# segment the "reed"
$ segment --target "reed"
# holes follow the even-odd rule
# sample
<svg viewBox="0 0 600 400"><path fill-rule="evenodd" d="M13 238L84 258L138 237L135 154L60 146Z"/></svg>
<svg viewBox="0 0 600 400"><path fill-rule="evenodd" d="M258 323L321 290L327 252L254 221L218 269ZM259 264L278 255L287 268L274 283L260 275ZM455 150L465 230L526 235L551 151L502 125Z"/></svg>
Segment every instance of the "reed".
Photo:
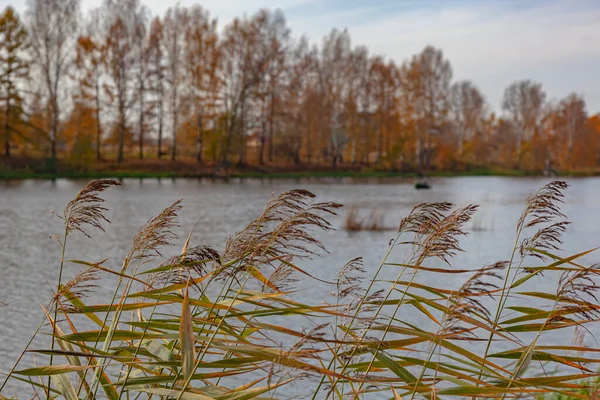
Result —
<svg viewBox="0 0 600 400"><path fill-rule="evenodd" d="M331 231L328 218L339 210L338 203L318 202L310 191L295 190L280 194L269 201L261 215L229 238L221 251L180 238L173 233L182 204L179 200L144 224L132 240L130 250L120 265L68 259L67 237L76 233L88 236L108 223L100 193L117 183L110 181L93 181L65 207L57 288L44 310L44 317L24 352L4 374L0 398L12 396L4 391L8 381L18 382L28 398L101 399L210 399L229 400L277 398L364 399L512 398L569 399L598 398L600 352L592 334L598 327L600 308L598 302L600 265L586 263L594 249L564 256L560 248L568 223L560 207L567 184L554 181L527 197L524 212L516 223L515 246L506 259L488 266L452 265L477 206L456 207L449 203L420 204L399 223L398 231L380 265L374 268L355 258L342 267L335 282L326 281L301 268L303 260L326 250L314 235L316 230ZM118 279L111 296L99 304L87 304L87 296L107 273ZM299 279L332 288L331 298L313 299L296 289ZM81 273L63 283L61 270L67 262L81 266ZM50 335L47 348L30 348L34 337ZM36 367L23 369L19 366L23 357L34 357ZM462 285L447 287L448 276L464 276ZM394 271L395 279L382 279L384 269Z"/></svg>
<svg viewBox="0 0 600 400"><path fill-rule="evenodd" d="M361 218L359 215L361 210L358 207L354 206L347 209L344 225L344 229L348 231L369 231L373 232L378 231L382 231L395 230L391 228L385 225L385 211L379 208L373 208L368 215Z"/></svg>

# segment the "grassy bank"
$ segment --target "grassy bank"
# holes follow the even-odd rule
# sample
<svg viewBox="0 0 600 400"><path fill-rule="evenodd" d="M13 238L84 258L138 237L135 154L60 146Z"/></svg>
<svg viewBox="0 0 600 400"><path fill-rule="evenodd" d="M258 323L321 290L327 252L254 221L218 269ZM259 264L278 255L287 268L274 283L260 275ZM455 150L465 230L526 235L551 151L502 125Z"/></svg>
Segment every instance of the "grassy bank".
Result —
<svg viewBox="0 0 600 400"><path fill-rule="evenodd" d="M135 178L214 178L215 174L210 171L181 171L131 170L112 170L74 171L45 172L0 170L0 180L54 179L93 179L112 178L116 179ZM260 171L237 169L228 174L227 178L280 179L327 178L354 178L358 179L379 178L417 178L417 174L413 172L378 171L372 170L353 171L343 170L332 170L282 171L275 169L267 171ZM488 176L540 176L540 174L523 171L495 169L485 170L463 171L458 172L446 171L436 171L426 174L432 177ZM598 174L588 172L571 175L584 176L597 176ZM218 178L225 178L221 174Z"/></svg>
<svg viewBox="0 0 600 400"><path fill-rule="evenodd" d="M598 327L600 308L598 302L600 266L587 264L584 257L594 250L563 257L559 248L568 223L560 208L567 184L552 181L526 199L524 211L516 223L514 250L505 260L489 265L452 265L453 256L461 251L460 240L477 208L474 204L458 207L445 202L418 205L403 219L380 264L364 266L360 258L349 260L330 281L301 268L304 260L326 250L313 233L332 230L327 217L338 212L339 204L319 201L307 190L294 190L274 196L259 216L230 237L219 251L173 234L182 205L179 200L157 214L138 230L123 261L69 260L71 236L100 234L108 222L102 192L119 183L110 179L90 182L68 203L61 217L64 229L58 241L63 257L57 261L55 294L43 308L45 316L22 355L13 362L5 359L0 394L9 397L7 382L17 384L42 398L89 399L155 398L162 399L237 400L258 398L369 399L377 394L391 399L488 398L598 398L598 350L584 335ZM86 295L98 285L101 275L110 275L117 280L111 295L95 304L89 304ZM298 281L325 288L324 299L307 296ZM455 288L442 285L460 275L463 284ZM20 367L24 356L36 358L32 368ZM64 279L65 268L81 270L72 279ZM559 344L545 341L548 334L562 338ZM47 347L28 348L35 338ZM383 271L391 271L396 278L384 279Z"/></svg>
<svg viewBox="0 0 600 400"><path fill-rule="evenodd" d="M142 178L243 178L293 179L310 178L414 178L418 176L417 171L408 169L394 171L347 163L343 163L334 168L329 164L309 164L301 165L273 164L260 166L252 164L242 165L231 164L224 168L219 168L209 164L202 164L190 159L171 160L151 158L142 160L130 159L121 164L110 161L92 162L84 168L69 164L68 160L60 160L52 167L50 161L31 158L0 158L0 180L47 179L61 179ZM510 169L499 167L466 166L459 170L448 170L428 171L426 175L434 177L472 176L535 176L540 174L535 172ZM600 174L600 171L578 171L578 175L589 175Z"/></svg>

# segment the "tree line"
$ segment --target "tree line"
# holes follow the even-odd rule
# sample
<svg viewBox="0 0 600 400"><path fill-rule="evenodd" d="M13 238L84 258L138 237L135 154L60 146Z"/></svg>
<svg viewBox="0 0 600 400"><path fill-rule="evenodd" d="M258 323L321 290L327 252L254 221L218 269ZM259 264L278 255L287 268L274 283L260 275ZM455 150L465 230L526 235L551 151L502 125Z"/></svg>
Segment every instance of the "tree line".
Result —
<svg viewBox="0 0 600 400"><path fill-rule="evenodd" d="M451 63L441 50L430 45L401 63L369 52L367 47L353 45L349 31L333 29L318 45L292 35L282 11L262 9L252 15L236 18L220 29L215 18L202 6L173 7L155 18L139 0L104 0L102 6L83 15L79 0L30 0L22 17L9 5L0 16L0 115L4 160L22 156L70 160L82 163L119 162L134 158L195 159L198 163L215 164L365 165L391 169L458 169L473 166L499 166L524 170L563 169L592 169L600 166L600 116L589 116L582 96L575 93L557 101L549 99L540 83L529 80L513 82L505 90L499 115L493 112L479 89L472 81L454 81Z"/></svg>

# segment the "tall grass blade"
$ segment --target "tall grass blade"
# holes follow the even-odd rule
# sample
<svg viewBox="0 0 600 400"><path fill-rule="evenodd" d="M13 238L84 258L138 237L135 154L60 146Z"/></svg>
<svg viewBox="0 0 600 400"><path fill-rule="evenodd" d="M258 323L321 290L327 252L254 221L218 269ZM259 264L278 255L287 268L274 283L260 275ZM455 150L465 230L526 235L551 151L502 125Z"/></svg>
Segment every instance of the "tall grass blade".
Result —
<svg viewBox="0 0 600 400"><path fill-rule="evenodd" d="M193 327L192 317L189 299L189 288L186 286L182 306L180 328L181 353L182 361L182 369L184 377L187 380L194 372L195 356L195 343Z"/></svg>

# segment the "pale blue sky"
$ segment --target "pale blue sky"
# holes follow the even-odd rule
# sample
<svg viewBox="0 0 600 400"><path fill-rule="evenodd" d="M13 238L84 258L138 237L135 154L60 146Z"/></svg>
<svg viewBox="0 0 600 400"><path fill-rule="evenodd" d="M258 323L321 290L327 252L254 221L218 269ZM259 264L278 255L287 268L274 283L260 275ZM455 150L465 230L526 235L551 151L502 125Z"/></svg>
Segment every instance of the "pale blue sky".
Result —
<svg viewBox="0 0 600 400"><path fill-rule="evenodd" d="M442 49L453 65L455 79L470 79L482 89L492 108L498 110L504 88L516 80L530 78L543 84L550 98L557 99L574 91L586 97L590 113L600 112L600 1L596 0L259 0L180 0L179 4L183 6L199 3L217 17L221 26L237 15L250 14L262 7L283 9L295 37L305 33L313 42L319 42L333 27L349 29L354 43L367 45L372 53L383 55L400 63L429 44ZM143 0L155 16L177 2L164 0ZM24 10L25 0L0 0L0 5L11 4L20 10ZM103 0L83 0L84 9L99 5Z"/></svg>

